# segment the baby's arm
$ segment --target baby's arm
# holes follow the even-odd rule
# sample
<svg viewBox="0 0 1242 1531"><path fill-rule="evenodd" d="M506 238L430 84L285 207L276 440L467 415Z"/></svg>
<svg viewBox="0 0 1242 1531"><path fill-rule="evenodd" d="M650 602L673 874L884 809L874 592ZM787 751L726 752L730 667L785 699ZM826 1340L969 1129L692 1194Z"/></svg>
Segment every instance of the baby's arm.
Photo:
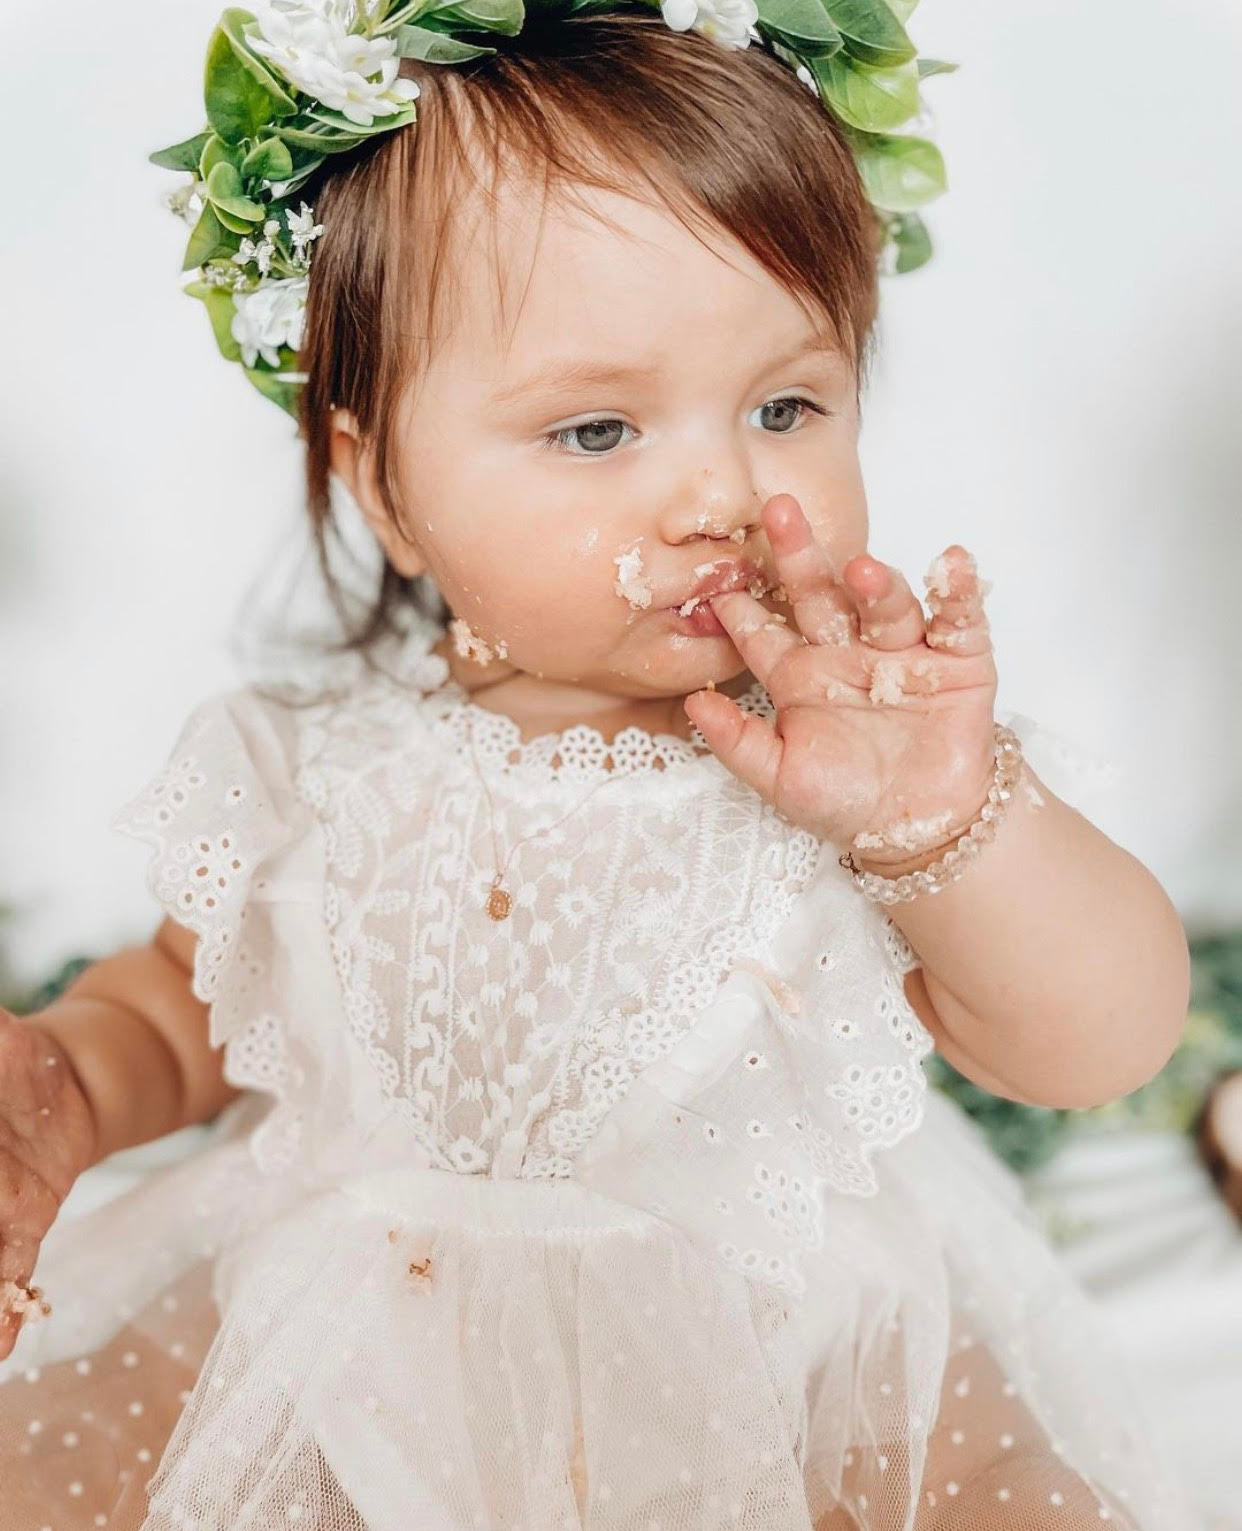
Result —
<svg viewBox="0 0 1242 1531"><path fill-rule="evenodd" d="M1186 1020L1190 985L1189 947L1177 910L1151 871L1042 783L1028 765L994 837L964 875L934 896L886 905L886 911L922 961L922 982L912 1002L951 1065L983 1087L1009 1099L1077 1110L1110 1101L1141 1087L1162 1068L1176 1046ZM877 869L889 877L927 863L925 857Z"/></svg>
<svg viewBox="0 0 1242 1531"><path fill-rule="evenodd" d="M197 936L175 921L166 917L147 944L124 949L86 968L50 1006L25 1018L25 1024L36 1026L63 1046L89 1105L96 1133L90 1165L116 1151L157 1138L184 1126L209 1120L242 1092L223 1081L223 1050L209 1046L207 1005L194 995L190 986Z"/></svg>

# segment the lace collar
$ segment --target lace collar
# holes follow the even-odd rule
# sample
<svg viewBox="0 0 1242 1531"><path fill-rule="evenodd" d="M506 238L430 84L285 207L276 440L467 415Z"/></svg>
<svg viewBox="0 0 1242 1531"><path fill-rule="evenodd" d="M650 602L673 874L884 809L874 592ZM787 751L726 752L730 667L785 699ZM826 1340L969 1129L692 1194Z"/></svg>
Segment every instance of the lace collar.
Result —
<svg viewBox="0 0 1242 1531"><path fill-rule="evenodd" d="M610 743L597 729L582 723L522 740L519 724L507 715L471 702L468 691L453 678L446 658L430 651L445 629L421 612L412 611L409 631L401 638L396 669L403 683L422 692L421 704L434 734L471 766L471 744L480 769L491 778L583 783L654 771L662 781L706 771L728 775L695 726L688 740L670 733L654 733L632 724L618 731ZM734 699L744 711L769 719L775 712L764 686L756 680Z"/></svg>

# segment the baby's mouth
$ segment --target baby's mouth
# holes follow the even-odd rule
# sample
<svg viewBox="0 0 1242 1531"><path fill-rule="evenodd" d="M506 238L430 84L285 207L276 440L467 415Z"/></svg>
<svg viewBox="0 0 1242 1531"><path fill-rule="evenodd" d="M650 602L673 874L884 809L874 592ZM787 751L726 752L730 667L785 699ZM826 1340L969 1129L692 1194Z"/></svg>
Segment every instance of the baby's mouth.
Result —
<svg viewBox="0 0 1242 1531"><path fill-rule="evenodd" d="M708 605L710 596L745 589L754 599L760 599L774 588L762 566L753 560L722 559L699 580L688 597L672 607L680 617L689 617L700 607Z"/></svg>

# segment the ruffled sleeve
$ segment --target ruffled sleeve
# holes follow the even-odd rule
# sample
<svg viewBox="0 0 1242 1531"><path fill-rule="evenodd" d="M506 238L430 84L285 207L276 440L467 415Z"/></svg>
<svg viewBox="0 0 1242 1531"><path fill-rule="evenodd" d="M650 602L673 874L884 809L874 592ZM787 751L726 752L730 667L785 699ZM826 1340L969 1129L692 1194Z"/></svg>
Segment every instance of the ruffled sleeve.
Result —
<svg viewBox="0 0 1242 1531"><path fill-rule="evenodd" d="M1024 756L1031 768L1044 784L1061 799L1079 811L1089 815L1092 809L1108 796L1120 781L1123 772L1116 761L1097 754L1066 735L1045 726L1023 713L998 711L997 718L1018 734Z"/></svg>
<svg viewBox="0 0 1242 1531"><path fill-rule="evenodd" d="M296 797L289 760L290 748L269 707L249 688L209 696L186 719L164 767L110 819L111 828L149 843L154 852L146 871L150 890L169 915L198 936L192 986L195 995L210 1006L210 1045L218 1047L253 1019L256 997L251 991L263 968L262 956L248 938L252 894L264 892L263 872L273 857L298 837L309 821L309 811Z"/></svg>

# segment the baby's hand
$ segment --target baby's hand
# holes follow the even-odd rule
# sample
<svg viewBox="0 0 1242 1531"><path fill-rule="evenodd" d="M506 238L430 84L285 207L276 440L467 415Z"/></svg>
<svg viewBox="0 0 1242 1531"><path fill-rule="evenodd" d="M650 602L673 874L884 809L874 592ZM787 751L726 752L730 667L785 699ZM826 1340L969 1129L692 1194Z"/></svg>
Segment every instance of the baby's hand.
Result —
<svg viewBox="0 0 1242 1531"><path fill-rule="evenodd" d="M764 685L776 709L775 726L742 711L731 698L717 692L695 692L685 708L720 761L790 821L854 853L858 864L882 867L908 861L964 832L985 803L994 767L993 706L997 680L980 582L971 555L958 545L949 546L928 572L930 621L899 571L863 554L849 560L838 576L793 495L779 493L766 502L762 519L798 629L780 621L746 591L711 596L712 607L750 671Z"/></svg>
<svg viewBox="0 0 1242 1531"><path fill-rule="evenodd" d="M28 1288L39 1247L77 1176L91 1163L96 1131L92 1111L63 1046L36 1025L0 1008L0 1361L11 1353L24 1318L47 1309L37 1288Z"/></svg>

